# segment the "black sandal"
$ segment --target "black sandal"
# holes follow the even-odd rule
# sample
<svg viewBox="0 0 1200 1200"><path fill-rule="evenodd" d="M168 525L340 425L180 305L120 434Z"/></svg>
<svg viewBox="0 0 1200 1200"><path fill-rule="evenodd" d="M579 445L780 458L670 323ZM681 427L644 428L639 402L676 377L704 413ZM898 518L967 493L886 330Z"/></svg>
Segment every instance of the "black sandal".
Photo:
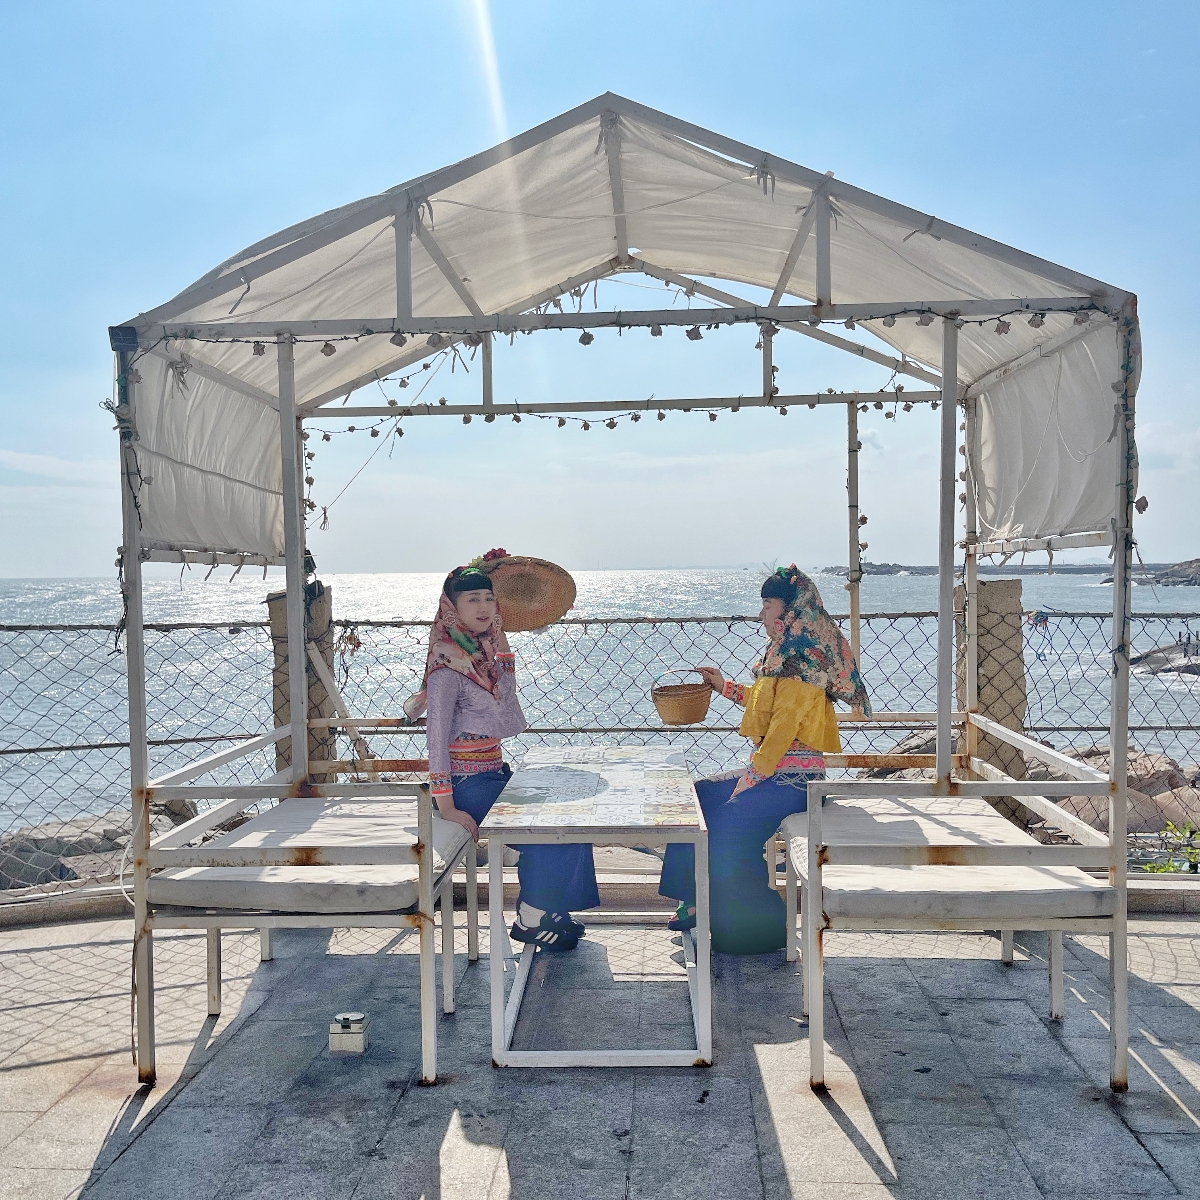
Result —
<svg viewBox="0 0 1200 1200"><path fill-rule="evenodd" d="M551 953L564 953L575 949L579 938L570 935L548 923L548 916L544 916L537 928L527 928L516 922L512 925L510 933L513 940L529 944Z"/></svg>

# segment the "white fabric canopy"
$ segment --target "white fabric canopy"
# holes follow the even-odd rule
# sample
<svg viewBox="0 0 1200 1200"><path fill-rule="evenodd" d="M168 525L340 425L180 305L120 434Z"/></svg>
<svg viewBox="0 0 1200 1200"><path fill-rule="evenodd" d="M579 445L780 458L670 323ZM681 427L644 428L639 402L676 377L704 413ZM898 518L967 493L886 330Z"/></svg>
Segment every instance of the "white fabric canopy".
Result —
<svg viewBox="0 0 1200 1200"><path fill-rule="evenodd" d="M268 323L273 330L312 320L389 321L398 316L397 281L410 212L418 227L410 243L412 314L419 316L466 316L474 307L485 314L522 312L563 292L571 282L616 271L622 214L629 256L656 268L775 290L814 189L827 186L833 213L829 249L833 303L1087 297L1106 314L1133 322L1133 297L1110 286L608 93L490 151L283 231L236 255L166 304L133 320L142 347L157 350L139 361L144 382L137 392L138 453L147 455L142 532L149 546L280 555L282 546L275 352L255 356L248 341L205 341L205 324ZM1122 376L1122 332L1106 316L1094 316L1097 327L1056 350L1057 341L1073 333L1073 314L1050 312L1036 329L1017 316L1003 337L989 324L961 329L957 379L965 386L1029 355L1032 362L979 390L980 434L973 451L984 533L1009 538L1107 529L1115 512L1114 455L1096 447L1112 430L1114 391ZM312 405L335 399L432 353L418 337L399 350L386 336L364 336L322 356L318 341L295 345L296 403ZM903 354L937 369L941 354L940 322L919 326L915 315L901 315L888 328L879 320L859 323ZM782 304L816 301L815 237L809 236L783 291ZM194 338L163 340L165 323L187 324Z"/></svg>

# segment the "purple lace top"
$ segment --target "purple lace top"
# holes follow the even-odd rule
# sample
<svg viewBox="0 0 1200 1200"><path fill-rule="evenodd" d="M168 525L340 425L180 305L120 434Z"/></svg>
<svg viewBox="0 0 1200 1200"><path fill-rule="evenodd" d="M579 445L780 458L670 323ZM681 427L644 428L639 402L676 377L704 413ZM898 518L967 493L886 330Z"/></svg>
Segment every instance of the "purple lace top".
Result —
<svg viewBox="0 0 1200 1200"><path fill-rule="evenodd" d="M427 682L427 750L431 780L439 776L448 776L450 769L450 743L469 733L483 737L506 738L523 732L528 725L517 699L515 669L512 658L502 655L496 659L499 666L499 698L457 671L445 668L432 671Z"/></svg>

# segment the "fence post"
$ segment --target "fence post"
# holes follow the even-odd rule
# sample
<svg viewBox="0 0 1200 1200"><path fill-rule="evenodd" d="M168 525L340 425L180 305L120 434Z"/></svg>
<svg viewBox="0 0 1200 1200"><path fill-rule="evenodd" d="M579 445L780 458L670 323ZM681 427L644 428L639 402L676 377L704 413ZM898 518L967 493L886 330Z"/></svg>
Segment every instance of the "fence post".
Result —
<svg viewBox="0 0 1200 1200"><path fill-rule="evenodd" d="M286 592L268 594L267 603L273 652L272 685L273 724L276 728L289 725L291 720L290 685L287 631ZM332 672L333 661L332 591L316 580L306 590L305 617L305 635L311 649L314 643ZM308 719L335 716L333 703L317 673L306 659ZM328 761L336 758L336 731L320 728L308 730L308 756L311 761ZM290 745L286 739L276 745L276 770L281 771L291 765Z"/></svg>
<svg viewBox="0 0 1200 1200"><path fill-rule="evenodd" d="M1023 651L1022 581L1018 579L978 581L975 619L976 711L1015 731L1023 730L1027 707L1027 687ZM963 585L955 588L955 608L957 628L956 684L957 702L961 709L969 708L971 697L968 682L968 652L966 594ZM979 735L977 756L999 768L1016 780L1026 778L1026 764L1019 750L986 735ZM1022 810L1013 800L1003 800L995 804L1004 815L1011 817Z"/></svg>

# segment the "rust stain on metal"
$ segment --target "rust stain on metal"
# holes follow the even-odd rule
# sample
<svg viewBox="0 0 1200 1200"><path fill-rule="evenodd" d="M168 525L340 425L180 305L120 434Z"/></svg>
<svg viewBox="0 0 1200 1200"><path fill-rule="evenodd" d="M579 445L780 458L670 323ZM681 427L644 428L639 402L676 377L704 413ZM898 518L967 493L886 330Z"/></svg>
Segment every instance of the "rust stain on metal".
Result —
<svg viewBox="0 0 1200 1200"><path fill-rule="evenodd" d="M932 846L927 848L925 856L925 861L933 865L965 865L964 847L942 846Z"/></svg>
<svg viewBox="0 0 1200 1200"><path fill-rule="evenodd" d="M707 1060L701 1057L693 1061L692 1066L697 1067L711 1067L712 1064L710 1060Z"/></svg>
<svg viewBox="0 0 1200 1200"><path fill-rule="evenodd" d="M289 789L288 794L290 798L312 798L319 797L322 793L308 777L295 783Z"/></svg>
<svg viewBox="0 0 1200 1200"><path fill-rule="evenodd" d="M299 866L312 866L321 864L320 847L296 847L290 850L290 859L293 864Z"/></svg>

